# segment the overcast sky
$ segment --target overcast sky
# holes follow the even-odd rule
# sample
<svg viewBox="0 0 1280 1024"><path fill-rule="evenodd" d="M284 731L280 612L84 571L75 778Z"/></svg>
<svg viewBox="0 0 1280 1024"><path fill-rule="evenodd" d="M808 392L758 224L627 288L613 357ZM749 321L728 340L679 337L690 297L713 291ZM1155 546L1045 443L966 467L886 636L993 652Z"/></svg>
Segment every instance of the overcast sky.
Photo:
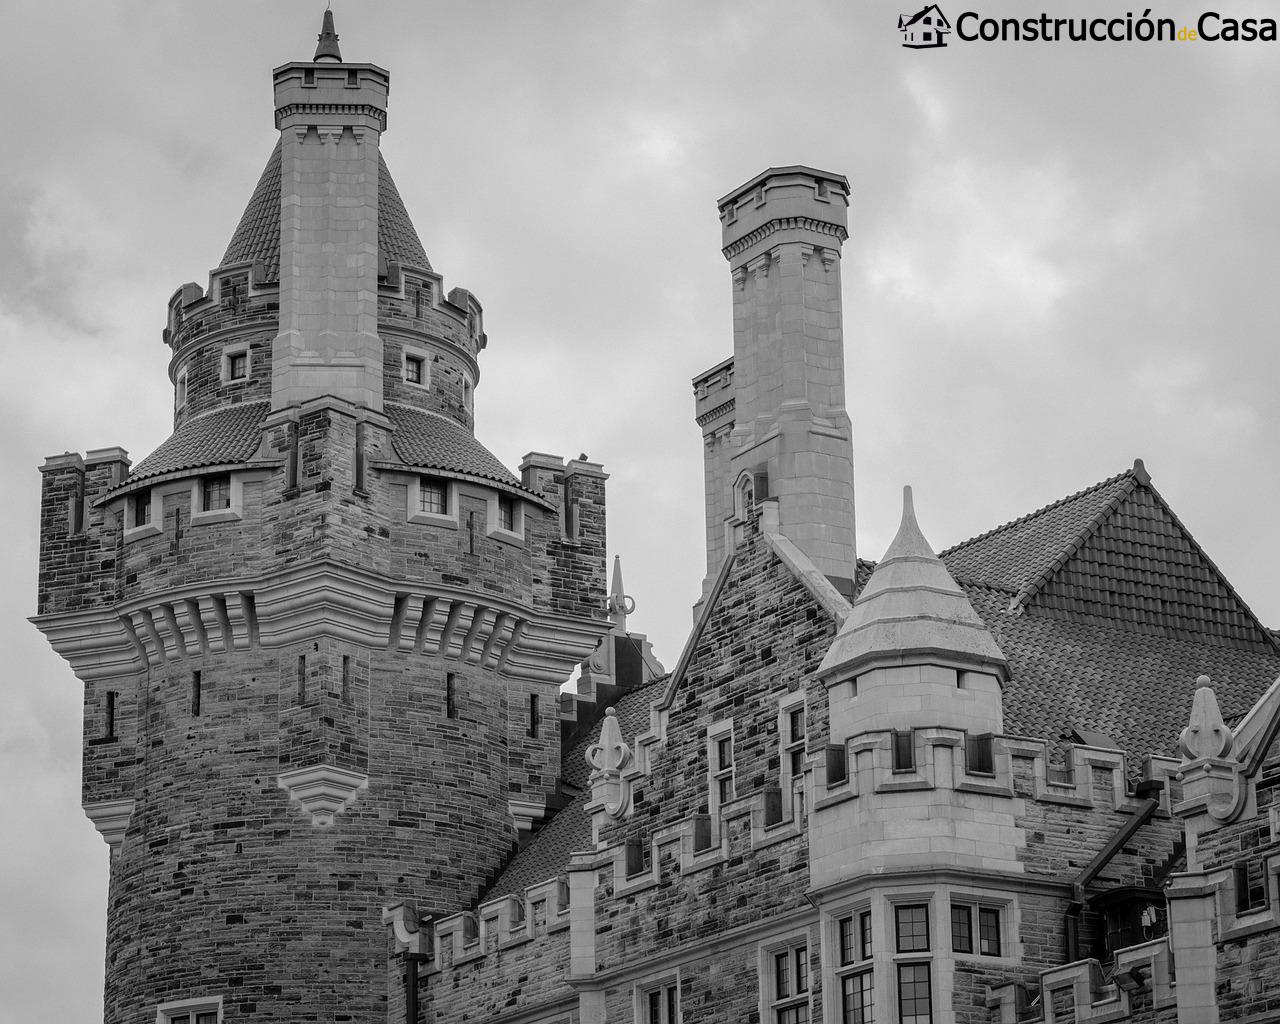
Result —
<svg viewBox="0 0 1280 1024"><path fill-rule="evenodd" d="M844 262L846 369L855 439L859 555L878 559L896 527L901 484L913 483L921 527L939 550L1125 469L1140 455L1163 496L1264 622L1280 626L1277 543L1277 265L1280 259L1280 43L955 44L938 52L901 49L896 6L880 2L374 3L334 0L343 56L389 68L393 83L383 151L435 269L484 303L489 340L476 399L477 435L512 468L528 450L591 456L609 470L609 538L639 608L632 619L669 667L677 660L704 567L701 450L689 378L731 354L730 278L721 252L715 200L767 166L804 163L849 176L853 192ZM0 732L6 820L0 831L0 1022L100 1019L107 848L79 809L81 686L25 618L35 612L39 465L48 454L122 444L138 461L170 433L172 402L161 335L168 295L216 266L273 145L271 67L311 56L324 3L0 2L10 99L0 109L0 338L10 371L3 405L4 586L0 604L8 676ZM1115 14L1117 6L1059 1L1050 14ZM1040 6L992 2L943 9L1038 13ZM1152 13L1192 25L1201 7L1169 4Z"/></svg>

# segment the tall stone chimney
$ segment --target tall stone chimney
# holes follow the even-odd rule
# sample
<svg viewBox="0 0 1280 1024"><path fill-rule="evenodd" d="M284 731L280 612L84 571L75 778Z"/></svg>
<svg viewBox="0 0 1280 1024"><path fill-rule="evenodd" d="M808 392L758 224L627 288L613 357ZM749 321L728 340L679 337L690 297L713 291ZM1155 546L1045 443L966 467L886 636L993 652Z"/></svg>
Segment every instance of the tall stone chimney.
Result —
<svg viewBox="0 0 1280 1024"><path fill-rule="evenodd" d="M694 379L698 420L703 429L706 460L709 584L726 555L730 525L741 516L744 497L778 499L780 528L846 596L852 598L856 567L851 423L845 406L840 273L841 246L847 237L848 181L845 177L801 166L768 169L719 200L724 254L730 264L733 286L734 357L731 363L722 363Z"/></svg>
<svg viewBox="0 0 1280 1024"><path fill-rule="evenodd" d="M377 329L379 142L386 125L389 73L375 65L343 63L330 19L326 21L313 63L288 63L273 71L276 124L281 133L280 330L273 347L272 407L279 410L326 394L378 412L382 409L383 352Z"/></svg>

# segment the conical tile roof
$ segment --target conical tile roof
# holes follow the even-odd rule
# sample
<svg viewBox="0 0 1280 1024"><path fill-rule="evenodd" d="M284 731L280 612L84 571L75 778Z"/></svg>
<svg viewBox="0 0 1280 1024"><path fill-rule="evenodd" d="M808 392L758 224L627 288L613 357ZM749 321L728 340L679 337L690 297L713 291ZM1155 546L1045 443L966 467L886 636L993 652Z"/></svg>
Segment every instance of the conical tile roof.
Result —
<svg viewBox="0 0 1280 1024"><path fill-rule="evenodd" d="M882 659L932 657L969 662L1005 674L1006 659L965 595L922 534L915 518L911 490L905 487L902 521L896 536L865 587L819 668L819 675L826 676L838 671L849 671Z"/></svg>
<svg viewBox="0 0 1280 1024"><path fill-rule="evenodd" d="M250 260L260 260L264 267L266 280L270 282L279 280L281 150L278 142L268 161L219 266ZM425 270L432 268L381 153L379 159L378 232L379 255L386 260Z"/></svg>

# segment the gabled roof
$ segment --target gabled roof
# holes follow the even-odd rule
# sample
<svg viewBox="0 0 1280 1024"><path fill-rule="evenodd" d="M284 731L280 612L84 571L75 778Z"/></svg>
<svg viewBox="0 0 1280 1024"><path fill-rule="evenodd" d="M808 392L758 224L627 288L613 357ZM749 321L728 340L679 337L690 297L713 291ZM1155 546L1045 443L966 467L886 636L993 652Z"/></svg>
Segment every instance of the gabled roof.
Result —
<svg viewBox="0 0 1280 1024"><path fill-rule="evenodd" d="M980 586L964 586L971 602L1008 659L1009 675L1003 694L1006 733L1055 740L1072 727L1104 734L1132 755L1174 754L1179 733L1186 723L1199 674L1210 676L1227 718L1243 715L1280 672L1280 654L1214 643L1190 632L1178 637L1124 627L1113 621L1090 622L1078 618L1009 613L1009 592Z"/></svg>
<svg viewBox="0 0 1280 1024"><path fill-rule="evenodd" d="M941 10L936 4L928 4L909 18L900 14L898 26L900 30L915 24L931 12L936 12L941 26L946 30L950 30L950 24Z"/></svg>
<svg viewBox="0 0 1280 1024"><path fill-rule="evenodd" d="M264 267L266 282L279 281L280 243L280 223L281 147L277 141L219 266L259 259ZM384 160L379 153L378 230L378 248L380 257L425 270L431 269L427 256Z"/></svg>
<svg viewBox="0 0 1280 1024"><path fill-rule="evenodd" d="M260 426L270 409L270 402L258 401L224 407L186 421L165 441L132 470L127 483L163 474L207 466L240 464L249 460L257 450L260 442Z"/></svg>
<svg viewBox="0 0 1280 1024"><path fill-rule="evenodd" d="M1193 636L1202 641L1262 652L1280 652L1273 635L1261 624L1156 491L1140 459L1132 469L947 550L940 554L956 580L1010 591L1010 612L1070 618L1076 621L1111 623L1177 638Z"/></svg>

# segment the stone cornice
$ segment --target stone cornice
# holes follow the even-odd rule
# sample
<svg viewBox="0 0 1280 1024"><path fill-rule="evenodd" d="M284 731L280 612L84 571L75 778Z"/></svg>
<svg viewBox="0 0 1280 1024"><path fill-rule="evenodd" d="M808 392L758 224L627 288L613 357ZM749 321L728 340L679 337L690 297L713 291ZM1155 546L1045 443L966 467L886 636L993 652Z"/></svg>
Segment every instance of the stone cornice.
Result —
<svg viewBox="0 0 1280 1024"><path fill-rule="evenodd" d="M699 426L705 426L724 415L734 411L736 407L736 400L731 397L728 401L696 417L696 421Z"/></svg>
<svg viewBox="0 0 1280 1024"><path fill-rule="evenodd" d="M840 245L848 239L848 231L844 226L811 218L793 217L772 220L764 224L725 247L722 252L726 259L731 260L754 245L773 234L785 230L802 230L833 237Z"/></svg>
<svg viewBox="0 0 1280 1024"><path fill-rule="evenodd" d="M312 825L325 826L332 825L336 815L351 805L359 794L367 789L369 778L367 774L324 764L283 771L277 775L277 784L311 817Z"/></svg>
<svg viewBox="0 0 1280 1024"><path fill-rule="evenodd" d="M277 129L281 128L286 119L294 116L319 118L340 117L366 117L376 123L379 131L385 131L387 122L387 111L370 104L306 103L290 103L277 108L275 112L275 121Z"/></svg>
<svg viewBox="0 0 1280 1024"><path fill-rule="evenodd" d="M609 621L554 614L498 597L440 585L394 580L351 565L322 560L252 579L226 579L155 593L102 610L36 616L32 620L82 681L129 675L141 665L158 665L184 657L257 647L280 648L323 635L366 647L450 658L534 681L562 683L575 666L590 655L610 628Z"/></svg>
<svg viewBox="0 0 1280 1024"><path fill-rule="evenodd" d="M108 800L85 804L83 810L107 843L114 855L122 843L135 806L135 801L131 798Z"/></svg>

